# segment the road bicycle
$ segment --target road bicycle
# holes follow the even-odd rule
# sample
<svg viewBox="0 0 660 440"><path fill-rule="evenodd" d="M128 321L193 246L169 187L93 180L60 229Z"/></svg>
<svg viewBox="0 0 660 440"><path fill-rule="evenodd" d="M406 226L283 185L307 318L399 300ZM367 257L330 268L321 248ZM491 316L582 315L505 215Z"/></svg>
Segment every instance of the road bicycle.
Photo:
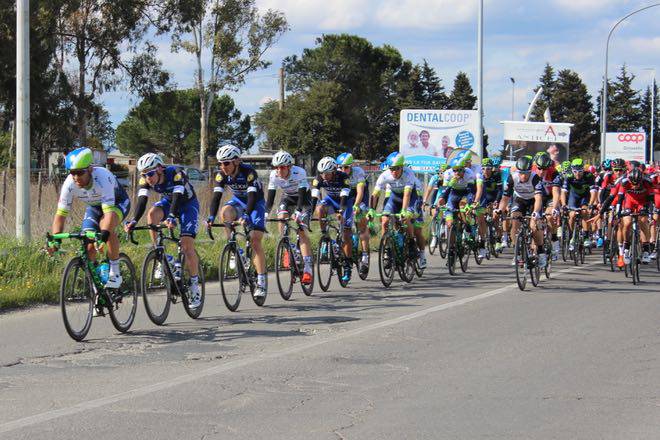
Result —
<svg viewBox="0 0 660 440"><path fill-rule="evenodd" d="M171 305L181 301L188 316L193 319L199 318L203 309L205 297L205 285L204 274L199 255L197 269L201 300L199 306L193 308L190 304L191 273L186 266L185 256L182 250L180 238L176 236L173 229L169 229L169 236L165 235L164 230L168 229L167 224L161 223L132 228L128 235L130 240L135 246L139 244L134 235L134 231L147 230L156 231L156 242L153 248L147 254L142 265L141 274L141 289L146 312L150 320L157 325L163 325L169 314ZM168 241L177 245L176 255L167 254L165 244Z"/></svg>
<svg viewBox="0 0 660 440"><path fill-rule="evenodd" d="M207 233L211 241L215 239L212 232L212 228L228 228L230 232L230 237L224 246L219 258L219 280L223 301L228 309L233 312L237 311L243 293L249 290L254 303L260 307L265 304L266 296L255 297L257 282L257 274L252 261L253 254L249 238L249 229L244 222L233 221L220 224L212 224L207 227ZM239 236L245 240L245 247L240 247ZM236 231L238 226L242 226L242 232Z"/></svg>
<svg viewBox="0 0 660 440"><path fill-rule="evenodd" d="M79 240L80 244L76 256L69 261L63 272L59 294L61 311L65 328L70 337L78 342L84 340L91 327L93 316L105 316L106 310L109 315L113 325L117 330L123 333L127 332L133 324L137 308L138 285L134 266L127 254L119 253L119 265L122 283L118 289L109 289L104 287L109 269L108 260L106 256L95 262L90 259L87 252L87 246L92 243L99 251L106 247L100 240L100 233L93 231L86 231L78 233L69 233L47 234L47 239L50 243L54 240Z"/></svg>
<svg viewBox="0 0 660 440"><path fill-rule="evenodd" d="M302 229L301 225L297 222L293 222L294 226L290 226L291 219L269 219L268 222L279 223L283 223L283 230L276 249L275 260L276 279L281 297L285 300L289 300L291 296L294 284L300 279L302 290L306 296L310 296L313 292L314 278L314 264L311 265L311 271L312 279L311 283L307 284L302 283L302 278L304 271L304 262L300 245L300 233ZM295 243L291 241L290 234L292 229L297 237Z"/></svg>
<svg viewBox="0 0 660 440"><path fill-rule="evenodd" d="M430 255L434 255L435 251L437 250L442 259L446 258L447 252L447 234L446 221L444 215L446 211L446 207L436 207L436 213L432 218L429 227L429 236L428 247Z"/></svg>
<svg viewBox="0 0 660 440"><path fill-rule="evenodd" d="M324 292L328 291L331 283L332 277L336 274L340 285L345 288L348 286L348 280L343 280L344 268L348 265L353 264L352 257L350 263L344 254L343 247L343 235L344 227L343 220L338 226L329 218L325 219L326 227L322 229L317 250L317 257L316 261L317 267L317 277L319 285ZM320 219L312 219L312 221L320 221Z"/></svg>
<svg viewBox="0 0 660 440"><path fill-rule="evenodd" d="M522 217L509 217L510 220L520 222L520 226L514 247L515 271L517 284L521 292L525 290L527 282L527 271L533 286L537 287L540 280L540 268L538 264L538 256L534 245L533 232L530 226L531 215Z"/></svg>
<svg viewBox="0 0 660 440"><path fill-rule="evenodd" d="M483 260L478 251L478 244L476 236L476 223L471 216L472 222L468 224L468 219L473 213L473 207L466 206L457 210L452 223L448 230L447 261L447 265L450 275L457 275L457 264L459 264L462 272L466 272L468 268L470 256L473 252L476 264L481 264Z"/></svg>
<svg viewBox="0 0 660 440"><path fill-rule="evenodd" d="M402 214L386 214L392 219L388 224L387 230L383 234L379 246L379 273L382 284L386 287L390 286L393 280L394 272L398 272L400 279L407 283L412 282L416 272L421 271L418 265L418 252L414 238L408 236ZM384 216L384 214L376 213L373 218L379 218Z"/></svg>

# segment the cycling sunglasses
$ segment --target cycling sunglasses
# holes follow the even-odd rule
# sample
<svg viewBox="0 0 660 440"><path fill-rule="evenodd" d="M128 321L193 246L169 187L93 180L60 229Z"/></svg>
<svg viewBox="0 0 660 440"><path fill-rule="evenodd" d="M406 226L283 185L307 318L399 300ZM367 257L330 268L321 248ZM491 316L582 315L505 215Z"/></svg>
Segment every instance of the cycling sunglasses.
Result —
<svg viewBox="0 0 660 440"><path fill-rule="evenodd" d="M219 165L223 166L227 166L234 163L233 160L228 160L230 161L225 161L219 162Z"/></svg>
<svg viewBox="0 0 660 440"><path fill-rule="evenodd" d="M142 173L141 176L145 178L149 178L153 176L158 172L156 171L158 170L154 169L147 172Z"/></svg>
<svg viewBox="0 0 660 440"><path fill-rule="evenodd" d="M389 169L392 171L397 171L402 170L403 167L401 166L391 166Z"/></svg>
<svg viewBox="0 0 660 440"><path fill-rule="evenodd" d="M76 176L80 176L84 175L87 171L86 169L78 169L76 170L71 170L68 172L72 175Z"/></svg>
<svg viewBox="0 0 660 440"><path fill-rule="evenodd" d="M624 172L625 170L625 168L614 168L613 171L618 172Z"/></svg>

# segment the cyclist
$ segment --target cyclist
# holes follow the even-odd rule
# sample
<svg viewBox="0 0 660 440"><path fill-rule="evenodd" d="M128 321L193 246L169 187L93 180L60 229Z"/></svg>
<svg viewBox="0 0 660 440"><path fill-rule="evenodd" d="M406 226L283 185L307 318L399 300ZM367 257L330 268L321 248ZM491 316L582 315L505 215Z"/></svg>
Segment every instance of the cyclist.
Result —
<svg viewBox="0 0 660 440"><path fill-rule="evenodd" d="M336 159L338 165L338 169L348 175L350 179L351 194L354 194L353 209L353 213L359 235L362 252L361 257L362 268L367 270L369 262L369 241L370 237L366 215L368 208L368 203L369 185L367 179L366 173L361 167L354 165L354 159L352 153L344 152L339 155Z"/></svg>
<svg viewBox="0 0 660 440"><path fill-rule="evenodd" d="M130 209L130 201L124 189L118 182L115 176L108 169L93 166L93 152L88 148L79 148L72 151L66 156L65 165L69 173L61 189L56 213L54 217L51 229L52 234L61 233L75 197L87 204L81 227L82 231L100 231L102 242L107 243L107 251L110 268L106 288L119 288L123 282L119 267L119 240L115 229L128 213ZM52 240L47 247L50 255L58 249L60 244L60 240ZM87 246L87 253L92 261L96 261L96 249L92 243Z"/></svg>
<svg viewBox="0 0 660 440"><path fill-rule="evenodd" d="M632 168L627 177L620 180L612 192L618 195L618 206L617 212L620 212L622 217L622 224L623 246L619 243L620 249L623 256L624 264L630 264L630 244L629 240L632 224L632 219L629 214L640 214L638 222L641 233L642 251L642 262L646 264L650 262L650 232L647 211L648 202L652 200L655 192L652 182L644 177L644 175L640 167ZM612 193L605 201L600 211L602 215L609 207L613 198ZM600 216L595 216L589 220L594 223Z"/></svg>
<svg viewBox="0 0 660 440"><path fill-rule="evenodd" d="M279 201L277 214L279 219L284 219L293 213L293 219L300 224L300 249L303 256L304 266L301 282L308 285L312 282L312 249L308 232L311 213L310 185L307 180L307 174L303 168L293 165L294 159L290 153L280 150L273 157L271 162L274 170L270 173L265 211L267 215L271 211L278 187L283 192ZM285 226L279 224L280 234ZM285 262L290 261L285 255Z"/></svg>
<svg viewBox="0 0 660 440"><path fill-rule="evenodd" d="M477 193L477 182L476 177L472 169L466 167L467 161L464 154L459 153L456 157L452 158L449 164L451 168L445 173L446 186L438 201L438 205L442 205L446 204L447 209L445 214L447 231L452 227L455 212L459 210L459 205L464 198L470 207L475 201L475 197Z"/></svg>
<svg viewBox="0 0 660 440"><path fill-rule="evenodd" d="M498 208L502 196L503 188L502 179L498 168L495 168L493 160L489 158L484 158L481 165L483 192L478 210L477 220L481 237L481 243L482 245L487 234L487 227L485 219L484 212L494 206ZM493 213L493 222L498 225L499 212ZM480 254L483 259L486 253L484 249L480 246ZM495 245L496 250L500 250L502 245L499 241Z"/></svg>
<svg viewBox="0 0 660 440"><path fill-rule="evenodd" d="M337 170L337 163L334 158L327 156L321 159L317 165L318 176L312 182L312 208L320 222L322 232L326 232L327 224L326 215L334 213L338 221L344 226L342 239L343 243L342 250L345 257L342 279L345 283L351 279L351 264L352 246L351 231L353 219L353 211L354 195L351 190L350 177L343 172ZM327 195L321 199L321 189L325 189Z"/></svg>
<svg viewBox="0 0 660 440"><path fill-rule="evenodd" d="M543 206L543 195L544 189L542 179L532 171L534 161L532 156L523 156L518 159L516 163L516 170L512 170L504 186L504 193L500 205L500 210L504 210L508 204L509 200L513 197L513 201L511 208L512 225L511 234L512 239L515 243L519 228L519 219L531 212L531 216L530 227L533 232L533 237L538 249L538 261L539 267L544 268L547 264L547 256L542 245L543 239L542 231L538 227L537 220L541 218ZM515 255L511 265L519 263Z"/></svg>
<svg viewBox="0 0 660 440"><path fill-rule="evenodd" d="M409 236L415 237L419 251L418 258L419 267L423 269L427 264L425 253L425 243L421 227L420 212L421 205L418 201L421 184L411 169L405 166L405 156L396 152L390 155L386 161L387 168L378 178L371 196L369 213L372 218L377 207L381 191L385 190L387 198L383 206L381 222L381 236L386 233L390 221L389 216L397 212L401 214ZM414 225L411 219L415 219Z"/></svg>
<svg viewBox="0 0 660 440"><path fill-rule="evenodd" d="M555 164L547 152L540 152L535 155L533 170L541 179L544 188L543 195L543 202L546 216L550 218L548 225L551 233L552 249L552 259L557 261L560 248L559 239L557 233L559 225L559 216L561 204L561 177L555 168Z"/></svg>
<svg viewBox="0 0 660 440"><path fill-rule="evenodd" d="M229 187L233 195L231 199L224 204L220 212L221 222L226 223L238 220L247 224L250 243L254 253L254 264L257 274L257 285L253 297L266 297L268 288L266 259L262 242L265 231L265 207L264 192L262 184L255 169L241 162L241 149L228 143L218 149L216 156L220 169L216 174L212 200L207 225L214 223L225 188ZM231 235L231 230L225 227L225 234L228 240Z"/></svg>
<svg viewBox="0 0 660 440"><path fill-rule="evenodd" d="M185 256L185 262L191 276L190 297L190 307L197 308L201 303L201 290L198 277L198 257L195 250L194 243L198 228L199 203L194 190L183 170L174 166L165 166L161 157L154 153L147 153L138 159L137 168L140 173L138 195L135 216L125 224L125 229L128 233L141 218L146 208L150 191L162 194L161 199L153 205L147 213L147 220L149 224L158 224L164 219L169 228L175 228L178 220L180 220L181 249ZM150 231L152 242L156 243L156 231Z"/></svg>
<svg viewBox="0 0 660 440"><path fill-rule="evenodd" d="M595 207L597 196L597 188L595 184L595 177L590 173L585 172L583 160L580 158L576 158L571 163L571 167L572 175L565 177L562 188L562 206L569 210L569 229L573 231L578 211L580 214L584 234L588 231L588 226L586 217L587 209ZM579 239L584 241L584 247L587 248L591 247L591 241L589 235L585 235ZM569 246L569 250L573 251L576 244L572 237Z"/></svg>
<svg viewBox="0 0 660 440"><path fill-rule="evenodd" d="M448 168L448 164L444 163L437 167L437 173L432 176L425 190L423 197L423 207L430 207L431 218L436 216L438 211L437 202L444 189L444 179L443 175ZM432 228L431 247L435 248L437 241L436 233L435 229Z"/></svg>

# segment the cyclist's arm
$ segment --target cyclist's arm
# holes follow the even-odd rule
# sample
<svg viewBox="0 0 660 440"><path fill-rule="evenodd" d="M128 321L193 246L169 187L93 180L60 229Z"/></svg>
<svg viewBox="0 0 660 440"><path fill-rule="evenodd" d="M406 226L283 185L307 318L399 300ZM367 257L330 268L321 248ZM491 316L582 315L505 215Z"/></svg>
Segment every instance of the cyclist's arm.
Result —
<svg viewBox="0 0 660 440"><path fill-rule="evenodd" d="M168 216L168 217L173 218L178 217L179 213L180 206L182 202L183 194L179 192L173 192L172 194L171 201L171 205L170 212Z"/></svg>
<svg viewBox="0 0 660 440"><path fill-rule="evenodd" d="M222 198L224 190L224 187L222 183L222 180L218 181L218 177L216 177L216 184L213 191L213 196L210 205L209 218L215 218L217 214Z"/></svg>
<svg viewBox="0 0 660 440"><path fill-rule="evenodd" d="M268 213L270 212L273 206L274 201L276 194L276 190L275 188L271 188L269 187L267 194L266 207L265 212Z"/></svg>
<svg viewBox="0 0 660 440"><path fill-rule="evenodd" d="M356 190L356 195L354 205L358 206L361 204L364 197L365 187L365 181L361 181L357 183Z"/></svg>
<svg viewBox="0 0 660 440"><path fill-rule="evenodd" d="M404 191L402 202L402 209L400 210L404 211L408 209L410 202L411 196L413 189L412 187L405 186Z"/></svg>
<svg viewBox="0 0 660 440"><path fill-rule="evenodd" d="M348 197L350 194L351 189L350 185L350 181L347 177L343 183L343 186L340 192L340 208L342 212L346 208Z"/></svg>
<svg viewBox="0 0 660 440"><path fill-rule="evenodd" d="M66 217L60 214L55 214L52 225L51 229L51 233L53 234L57 234L63 232L66 219Z"/></svg>
<svg viewBox="0 0 660 440"><path fill-rule="evenodd" d="M318 177L313 180L312 185L311 193L312 197L312 211L313 213L316 208L316 206L321 195L320 188L320 181Z"/></svg>
<svg viewBox="0 0 660 440"><path fill-rule="evenodd" d="M370 209L376 209L377 207L380 196L380 189L376 188L375 188L371 195L370 199L369 204Z"/></svg>
<svg viewBox="0 0 660 440"><path fill-rule="evenodd" d="M543 184L542 180L537 174L532 177L532 184L535 188L534 199L535 200L534 207L534 212L541 212L543 207L543 194L545 190Z"/></svg>
<svg viewBox="0 0 660 440"><path fill-rule="evenodd" d="M483 193L483 181L481 177L477 177L476 182L476 188L475 201L480 201Z"/></svg>
<svg viewBox="0 0 660 440"><path fill-rule="evenodd" d="M303 186L298 189L298 198L296 208L297 211L302 211L304 202L307 197L308 187L304 186Z"/></svg>

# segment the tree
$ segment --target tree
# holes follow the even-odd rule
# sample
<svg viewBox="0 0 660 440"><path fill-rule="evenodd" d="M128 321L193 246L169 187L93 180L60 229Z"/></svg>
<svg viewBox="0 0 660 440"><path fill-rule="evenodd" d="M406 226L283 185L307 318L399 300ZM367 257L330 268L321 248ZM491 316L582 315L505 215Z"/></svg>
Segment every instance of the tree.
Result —
<svg viewBox="0 0 660 440"><path fill-rule="evenodd" d="M261 15L255 5L255 0L168 0L164 9L173 29L173 51L184 50L194 55L196 59L195 81L199 102L200 133L199 154L201 167L206 168L209 143L209 125L214 103L214 97L223 90L237 90L244 82L246 76L250 73L267 67L270 63L262 59L264 54L288 28L285 17L281 12L270 10ZM202 65L208 51L209 66L206 70Z"/></svg>
<svg viewBox="0 0 660 440"><path fill-rule="evenodd" d="M64 71L67 64L73 65L76 73L70 76L69 81L76 89L73 99L77 113L77 133L80 144L86 145L87 137L88 119L94 110L94 102L100 94L118 87L123 80L127 80L130 90L144 96L166 85L169 80L169 75L161 70L162 63L155 58L156 47L148 43L141 45L144 36L152 22L149 15L152 0L78 0L63 2L57 13L57 35L60 55L57 61L60 70ZM134 55L130 58L126 58L125 47Z"/></svg>
<svg viewBox="0 0 660 440"><path fill-rule="evenodd" d="M197 162L200 135L200 120L196 113L199 103L197 89L188 89L163 92L146 97L137 106L130 110L125 120L118 126L116 135L117 145L124 154L139 156L147 152L159 152L171 157L178 163L186 163ZM245 150L254 144L254 138L250 133L251 125L249 116L244 117L234 106L234 101L227 95L214 98L213 110L209 118L209 141L211 146L218 147L226 142L230 142Z"/></svg>
<svg viewBox="0 0 660 440"><path fill-rule="evenodd" d="M449 98L450 108L456 110L474 110L477 100L476 96L475 96L467 74L461 71L457 75L454 81L453 89Z"/></svg>
<svg viewBox="0 0 660 440"><path fill-rule="evenodd" d="M574 124L571 130L571 152L578 155L594 152L599 143L596 122L591 98L584 83L576 72L565 68L558 73L550 103L551 109L556 108L552 114L553 121L570 123Z"/></svg>
<svg viewBox="0 0 660 440"><path fill-rule="evenodd" d="M612 95L608 95L608 114L607 123L609 132L637 132L643 125L643 119L640 108L641 103L641 99L638 91L632 88L632 83L635 77L632 73L631 75L624 64L621 68L620 74L612 85L613 91Z"/></svg>
<svg viewBox="0 0 660 440"><path fill-rule="evenodd" d="M549 108L552 119L557 121L558 106L552 101L556 91L557 81L555 75L554 68L548 63L546 63L543 73L539 79L539 86L533 90L536 94L541 86L543 89L532 111L530 120L537 121L544 121L544 112Z"/></svg>
<svg viewBox="0 0 660 440"><path fill-rule="evenodd" d="M415 65L411 73L411 79L415 108L428 109L446 109L449 105L449 99L444 91L444 87L439 79L435 70L428 63L424 58L422 65Z"/></svg>
<svg viewBox="0 0 660 440"><path fill-rule="evenodd" d="M337 35L324 35L316 40L316 47L304 49L301 58L295 55L285 58L284 65L287 76L287 89L295 94L302 94L302 98L319 82L334 83L337 87L326 85L326 91L333 90L337 95L338 113L331 118L339 118L338 145L359 157L376 158L397 145L399 117L400 110L416 104L411 79L412 63L404 59L396 49L387 45L376 47L367 40L353 35L341 34ZM290 106L288 101L285 110Z"/></svg>
<svg viewBox="0 0 660 440"><path fill-rule="evenodd" d="M659 119L660 115L660 104L658 101L658 87L656 82L654 80L653 87L653 100L651 94L651 86L647 87L641 102L640 110L642 114L643 128L647 134L649 143L651 142L650 138L651 128L651 115L652 101L655 107L654 112L653 122L654 130L653 129L654 136L654 144L652 151L660 149L660 131L659 133L660 123Z"/></svg>

